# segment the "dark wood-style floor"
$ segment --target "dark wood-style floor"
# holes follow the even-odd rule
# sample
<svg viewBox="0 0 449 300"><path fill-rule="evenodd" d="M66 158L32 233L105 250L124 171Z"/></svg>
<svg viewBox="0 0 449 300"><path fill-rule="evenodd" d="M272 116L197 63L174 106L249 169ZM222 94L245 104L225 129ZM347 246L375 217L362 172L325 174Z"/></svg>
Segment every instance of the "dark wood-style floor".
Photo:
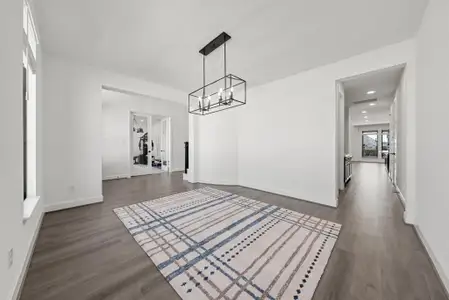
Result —
<svg viewBox="0 0 449 300"><path fill-rule="evenodd" d="M183 181L181 173L154 175L104 182L104 203L46 214L22 293L21 300L83 300L111 299L124 300L153 299L180 299L111 210L116 207L177 193L199 187ZM364 300L413 300L418 299L447 300L442 287L432 267L428 257L411 226L405 225L402 220L403 209L392 188L382 164L355 164L353 178L337 209L330 208L299 200L241 187L222 186L218 188L255 199L343 224L343 228L331 258L314 296L314 300L336 299L347 300L357 299Z"/></svg>

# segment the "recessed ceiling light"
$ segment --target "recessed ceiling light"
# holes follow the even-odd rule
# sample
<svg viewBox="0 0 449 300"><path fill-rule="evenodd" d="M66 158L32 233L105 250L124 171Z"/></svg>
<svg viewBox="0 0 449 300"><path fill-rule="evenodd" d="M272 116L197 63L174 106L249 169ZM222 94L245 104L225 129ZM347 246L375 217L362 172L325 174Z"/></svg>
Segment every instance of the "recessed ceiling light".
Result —
<svg viewBox="0 0 449 300"><path fill-rule="evenodd" d="M364 110L365 111L360 112L363 114L366 114L368 112Z"/></svg>
<svg viewBox="0 0 449 300"><path fill-rule="evenodd" d="M377 105L375 104L377 103L371 103L368 105L373 106Z"/></svg>
<svg viewBox="0 0 449 300"><path fill-rule="evenodd" d="M368 120L365 120L365 122L368 122Z"/></svg>
<svg viewBox="0 0 449 300"><path fill-rule="evenodd" d="M374 94L377 92L373 90L367 92L368 95Z"/></svg>
<svg viewBox="0 0 449 300"><path fill-rule="evenodd" d="M365 119L369 118L367 117L369 116L364 116Z"/></svg>

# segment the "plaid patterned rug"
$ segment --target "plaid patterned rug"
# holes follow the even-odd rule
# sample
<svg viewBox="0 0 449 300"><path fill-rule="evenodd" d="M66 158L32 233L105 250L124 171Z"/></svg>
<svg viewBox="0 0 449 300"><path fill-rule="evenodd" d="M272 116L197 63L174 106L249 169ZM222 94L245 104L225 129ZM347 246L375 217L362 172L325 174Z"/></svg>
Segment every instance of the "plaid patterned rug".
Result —
<svg viewBox="0 0 449 300"><path fill-rule="evenodd" d="M183 299L311 299L327 263L339 233L341 225L262 202L211 188L202 188L196 190L114 209L114 211L138 243L156 265L162 274Z"/></svg>

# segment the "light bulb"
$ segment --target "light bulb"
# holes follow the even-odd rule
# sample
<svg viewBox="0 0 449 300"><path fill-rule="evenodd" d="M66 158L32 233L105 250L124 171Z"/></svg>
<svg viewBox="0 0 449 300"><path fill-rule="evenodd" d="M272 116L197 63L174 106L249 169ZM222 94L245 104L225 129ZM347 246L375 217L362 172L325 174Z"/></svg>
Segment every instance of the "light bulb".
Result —
<svg viewBox="0 0 449 300"><path fill-rule="evenodd" d="M198 97L198 101L199 109L202 110L203 109L203 105L202 104L203 100L201 96Z"/></svg>

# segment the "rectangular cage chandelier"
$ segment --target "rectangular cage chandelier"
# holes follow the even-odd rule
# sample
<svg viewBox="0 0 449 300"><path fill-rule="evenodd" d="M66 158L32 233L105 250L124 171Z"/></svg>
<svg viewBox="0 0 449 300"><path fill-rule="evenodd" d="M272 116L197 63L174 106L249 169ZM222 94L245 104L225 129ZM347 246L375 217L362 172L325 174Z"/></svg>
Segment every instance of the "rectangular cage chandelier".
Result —
<svg viewBox="0 0 449 300"><path fill-rule="evenodd" d="M227 74L226 66L226 42L231 38L227 33L223 32L199 51L202 55L203 79L203 86L188 95L188 103L189 113L199 115L206 115L225 110L246 104L246 81L235 75L231 74ZM218 48L223 45L224 76L210 83L206 84L205 67L205 57Z"/></svg>

